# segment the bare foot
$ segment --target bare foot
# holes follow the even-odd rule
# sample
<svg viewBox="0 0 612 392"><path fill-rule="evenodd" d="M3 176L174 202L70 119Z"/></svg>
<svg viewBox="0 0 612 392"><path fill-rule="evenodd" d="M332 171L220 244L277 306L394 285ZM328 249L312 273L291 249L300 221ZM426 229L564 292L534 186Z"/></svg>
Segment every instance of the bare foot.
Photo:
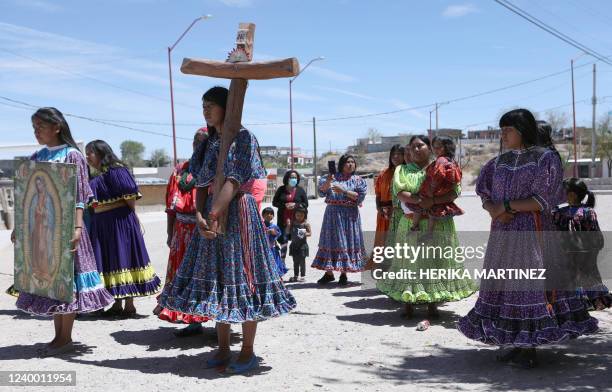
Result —
<svg viewBox="0 0 612 392"><path fill-rule="evenodd" d="M52 344L49 344L49 347L53 349L59 348L68 344L72 342L72 339L70 338L66 339L59 339L55 340Z"/></svg>
<svg viewBox="0 0 612 392"><path fill-rule="evenodd" d="M228 346L228 348L220 349L218 349L213 357L216 360L223 360L227 359L231 356L231 352L229 348Z"/></svg>
<svg viewBox="0 0 612 392"><path fill-rule="evenodd" d="M238 357L237 360L238 363L247 363L252 357L254 353L253 354L253 349L252 347L250 348L242 348Z"/></svg>

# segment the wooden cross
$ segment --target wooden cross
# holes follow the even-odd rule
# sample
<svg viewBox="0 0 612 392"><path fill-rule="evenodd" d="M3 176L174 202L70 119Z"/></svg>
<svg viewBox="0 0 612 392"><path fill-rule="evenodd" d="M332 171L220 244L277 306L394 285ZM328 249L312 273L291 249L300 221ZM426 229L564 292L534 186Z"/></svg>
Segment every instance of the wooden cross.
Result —
<svg viewBox="0 0 612 392"><path fill-rule="evenodd" d="M256 63L251 62L252 58L255 27L254 23L240 23L236 41L236 48L231 51L226 62L203 59L184 58L180 71L186 74L231 79L227 104L225 114L214 184L214 199L219 194L225 181L224 170L224 165L230 146L240 131L244 99L249 78L259 80L290 77L296 76L299 72L299 64L297 58L290 58ZM218 220L218 233L224 232L227 218L227 210Z"/></svg>

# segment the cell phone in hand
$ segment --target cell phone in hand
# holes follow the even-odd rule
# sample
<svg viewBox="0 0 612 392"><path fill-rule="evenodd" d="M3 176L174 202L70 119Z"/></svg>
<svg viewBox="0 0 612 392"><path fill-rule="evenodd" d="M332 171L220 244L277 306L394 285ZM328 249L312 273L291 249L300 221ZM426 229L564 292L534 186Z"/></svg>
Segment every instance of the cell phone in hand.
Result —
<svg viewBox="0 0 612 392"><path fill-rule="evenodd" d="M328 161L328 168L329 174L334 175L335 175L337 171L336 168L336 162L334 161Z"/></svg>

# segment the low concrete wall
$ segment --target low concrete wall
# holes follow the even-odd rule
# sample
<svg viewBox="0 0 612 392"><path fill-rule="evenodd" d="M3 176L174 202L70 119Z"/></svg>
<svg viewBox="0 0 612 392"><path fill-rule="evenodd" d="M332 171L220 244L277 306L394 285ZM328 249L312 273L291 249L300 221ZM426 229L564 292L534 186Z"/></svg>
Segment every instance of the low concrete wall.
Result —
<svg viewBox="0 0 612 392"><path fill-rule="evenodd" d="M160 205L164 205L165 203L166 185L162 184L151 185L147 184L148 185L139 185L139 188L142 195L141 199L137 201L137 205L141 206Z"/></svg>

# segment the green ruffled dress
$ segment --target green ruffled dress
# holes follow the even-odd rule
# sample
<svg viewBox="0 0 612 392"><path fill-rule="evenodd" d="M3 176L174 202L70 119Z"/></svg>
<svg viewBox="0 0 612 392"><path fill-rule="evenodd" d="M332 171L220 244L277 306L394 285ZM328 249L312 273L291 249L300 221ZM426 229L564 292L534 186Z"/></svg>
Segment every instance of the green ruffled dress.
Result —
<svg viewBox="0 0 612 392"><path fill-rule="evenodd" d="M377 289L396 301L413 304L424 304L457 301L472 295L476 290L475 285L471 279L419 279L421 270L459 270L459 276L464 269L463 263L457 262L451 257L438 251L436 256L430 253L429 257L421 257L416 260L394 257L391 262L388 272L414 271L414 279L383 279L377 280ZM413 163L398 166L394 174L392 194L394 206L399 206L397 195L401 190L417 194L425 178L425 170ZM387 246L395 247L398 242L402 248L405 242L410 247L421 244L418 233L411 232L412 220L404 215L401 208L394 208L393 222L398 222L395 237L389 236L387 240ZM455 248L459 245L453 217L437 221L434 227L434 237L427 242L426 246L435 246L445 250L449 247ZM419 226L419 233L427 233L428 219L421 219ZM456 191L460 194L461 187L457 184Z"/></svg>

